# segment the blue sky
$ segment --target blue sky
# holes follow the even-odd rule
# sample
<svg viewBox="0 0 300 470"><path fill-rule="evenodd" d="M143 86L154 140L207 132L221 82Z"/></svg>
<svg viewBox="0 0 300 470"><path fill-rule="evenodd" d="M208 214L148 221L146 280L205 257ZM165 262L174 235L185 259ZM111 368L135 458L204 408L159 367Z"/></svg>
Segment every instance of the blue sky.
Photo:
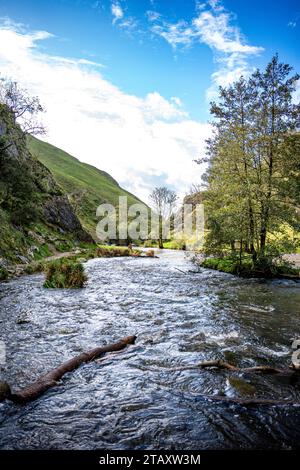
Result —
<svg viewBox="0 0 300 470"><path fill-rule="evenodd" d="M2 34L0 45L0 64L3 75L18 79L28 90L38 94L48 110L45 117L49 131L47 140L66 149L81 159L110 172L125 186L145 198L153 185L163 182L183 194L190 184L200 180L201 169L192 162L204 150L204 141L211 131L206 123L209 118L209 100L215 98L218 85L226 85L242 74L248 75L255 67L263 67L276 51L282 60L289 63L300 71L299 45L300 41L300 2L295 0L277 1L203 0L72 0L0 0L0 11ZM60 80L54 85L49 78L53 71ZM83 131L74 138L74 130L79 128ZM119 147L108 139L119 141Z"/></svg>

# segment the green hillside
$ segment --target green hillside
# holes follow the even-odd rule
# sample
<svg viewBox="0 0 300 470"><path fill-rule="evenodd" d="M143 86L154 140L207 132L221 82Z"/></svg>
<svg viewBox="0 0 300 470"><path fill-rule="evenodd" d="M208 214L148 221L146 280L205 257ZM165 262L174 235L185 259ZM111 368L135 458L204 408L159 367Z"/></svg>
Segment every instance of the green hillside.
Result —
<svg viewBox="0 0 300 470"><path fill-rule="evenodd" d="M80 161L62 150L50 144L33 137L28 137L28 145L31 153L51 171L56 180L67 193L72 204L84 228L94 236L97 223L96 212L96 208L102 203L110 203L117 207L119 196L128 196L128 206L141 201L133 195L120 187L118 183L107 173Z"/></svg>

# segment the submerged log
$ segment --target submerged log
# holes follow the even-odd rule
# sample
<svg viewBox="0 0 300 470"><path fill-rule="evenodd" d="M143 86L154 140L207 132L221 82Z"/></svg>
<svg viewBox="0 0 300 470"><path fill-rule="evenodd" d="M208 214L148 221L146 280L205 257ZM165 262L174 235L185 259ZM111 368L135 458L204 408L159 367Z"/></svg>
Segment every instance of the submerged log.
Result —
<svg viewBox="0 0 300 470"><path fill-rule="evenodd" d="M192 366L174 368L173 370L181 370L201 368L201 369L212 368L223 369L235 372L278 375L287 376L300 376L299 370L294 368L292 364L288 369L280 369L269 366L258 366L246 368L240 368L221 360L212 360L208 361L204 361ZM295 400L274 399L254 398L245 398L231 397L220 395L200 395L201 398L208 400L237 404L243 406L252 406L263 405L276 406L295 405L300 406L300 402Z"/></svg>
<svg viewBox="0 0 300 470"><path fill-rule="evenodd" d="M297 371L293 368L281 369L277 368L265 365L266 366L257 366L245 368L240 368L233 365L227 362L219 360L213 360L211 361L205 361L198 364L197 366L201 368L219 368L239 372L248 373L267 374L292 375Z"/></svg>
<svg viewBox="0 0 300 470"><path fill-rule="evenodd" d="M204 361L194 365L190 366L173 368L172 370L181 371L200 368L203 369L209 368L218 369L224 369L233 372L264 374L276 374L286 376L300 377L300 373L299 369L295 369L292 364L288 369L280 369L269 366L258 366L246 368L239 368L227 362L220 360L210 360L208 361ZM296 400L273 399L257 398L248 398L230 397L223 395L201 395L198 397L206 400L217 401L236 404L243 406L258 406L256 405L282 406L291 405L300 406L300 402Z"/></svg>
<svg viewBox="0 0 300 470"><path fill-rule="evenodd" d="M294 376L298 374L300 378L300 370L295 368L292 364L289 368L281 369L269 366L259 366L244 368L240 368L233 365L227 362L220 360L210 360L208 361L204 361L194 365L174 368L171 370L179 371L184 370L195 369L199 368L202 369L206 368L219 369L225 369L234 372L250 373L265 374L274 374L286 376Z"/></svg>
<svg viewBox="0 0 300 470"><path fill-rule="evenodd" d="M120 351L130 344L134 344L136 336L128 336L115 343L102 347L95 348L89 351L84 352L73 358L65 362L58 367L47 373L41 376L32 384L19 391L12 393L8 384L4 382L0 382L0 401L7 399L12 401L15 403L26 403L36 399L37 398L50 388L57 385L57 381L61 379L63 375L74 370L84 363L86 363L102 356L108 352Z"/></svg>
<svg viewBox="0 0 300 470"><path fill-rule="evenodd" d="M252 398L243 398L231 397L220 395L200 395L201 398L208 400L217 401L236 404L243 406L255 406L259 405L278 406L284 406L289 405L300 406L300 402L295 400L274 399Z"/></svg>

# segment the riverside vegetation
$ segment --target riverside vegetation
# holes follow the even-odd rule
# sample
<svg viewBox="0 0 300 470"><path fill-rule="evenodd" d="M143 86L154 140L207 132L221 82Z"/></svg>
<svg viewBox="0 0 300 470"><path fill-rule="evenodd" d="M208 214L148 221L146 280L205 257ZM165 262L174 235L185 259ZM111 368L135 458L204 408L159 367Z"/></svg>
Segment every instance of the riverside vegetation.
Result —
<svg viewBox="0 0 300 470"><path fill-rule="evenodd" d="M207 147L207 158L198 160L198 163L208 162L208 168L204 178L203 199L207 216L207 234L204 249L205 254L214 258L204 260L203 266L245 275L271 275L296 274L300 272L280 260L280 254L288 252L296 252L300 245L299 231L300 227L299 211L300 199L300 104L296 103L294 94L299 75L291 75L292 67L283 63L275 55L264 71L257 70L247 79L242 77L227 88L220 87L218 102L211 103L211 113L214 118L213 125L214 131Z"/></svg>
<svg viewBox="0 0 300 470"><path fill-rule="evenodd" d="M106 246L95 246L97 247L87 249L84 258L82 253L67 259L63 258L59 259L41 266L37 269L45 271L46 275L44 287L49 288L82 288L87 280L87 277L85 273L83 263L88 259L103 257L107 258L112 257L154 257L154 250L148 250L145 254L139 250L126 247Z"/></svg>
<svg viewBox="0 0 300 470"><path fill-rule="evenodd" d="M281 259L281 253L293 253L300 249L299 223L300 187L300 106L292 99L299 75L291 76L291 66L280 63L276 55L263 72L258 70L247 79L242 77L227 88L220 88L218 103L211 103L214 133L207 146L207 158L197 161L209 163L201 190L194 191L184 199L204 203L206 216L205 246L201 253L206 256L201 266L245 276L297 276L299 271ZM27 273L37 268L41 260L61 252L94 248L95 230L97 221L95 208L105 201L117 207L119 196L127 196L129 205L140 201L136 197L121 188L110 175L80 161L59 149L37 139L34 135L44 130L33 119L42 109L37 98L31 98L15 84L1 80L0 85L0 280L6 280L12 272L11 265L26 265ZM173 217L177 195L166 188L155 188L151 195L160 217ZM160 232L158 247L185 250L186 240L169 239L163 242ZM147 239L143 245L151 248L157 246L156 242ZM20 116L29 114L33 120L20 121ZM108 256L122 256L115 247ZM139 256L132 251L130 256Z"/></svg>
<svg viewBox="0 0 300 470"><path fill-rule="evenodd" d="M87 248L76 251L78 252L69 254L68 257L64 257L51 261L44 261L34 262L25 266L24 267L24 273L31 274L38 272L45 272L45 277L44 288L82 288L87 280L84 269L83 263L90 259L97 258L124 257L149 257L153 258L155 255L154 250L148 250L144 252L135 248L121 247L105 245L91 245Z"/></svg>
<svg viewBox="0 0 300 470"><path fill-rule="evenodd" d="M130 205L141 201L137 198L121 188L117 182L108 174L89 165L85 164L63 151L38 139L33 135L44 132L42 126L36 124L37 115L41 112L42 108L37 98L32 98L14 82L0 80L0 280L6 280L15 270L15 266L26 265L28 271L32 270L31 265L58 253L84 249L89 246L94 247L95 229L97 223L96 209L99 204L106 202L117 205L119 196L127 196ZM24 121L22 116L30 116Z"/></svg>

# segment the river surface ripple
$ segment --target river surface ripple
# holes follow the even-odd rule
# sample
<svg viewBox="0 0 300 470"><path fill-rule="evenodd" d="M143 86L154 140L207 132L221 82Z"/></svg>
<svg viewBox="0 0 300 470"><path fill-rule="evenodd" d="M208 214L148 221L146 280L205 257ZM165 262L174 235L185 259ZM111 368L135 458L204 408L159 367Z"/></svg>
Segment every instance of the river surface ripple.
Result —
<svg viewBox="0 0 300 470"><path fill-rule="evenodd" d="M300 338L300 283L292 281L246 280L209 270L192 273L196 269L183 252L165 250L158 259L122 258L89 260L85 265L89 280L85 289L77 290L42 289L43 274L27 276L0 285L0 339L6 343L7 363L1 366L1 379L7 380L14 389L27 385L40 375L82 351L118 340L127 335L137 334L136 344L115 355L110 354L100 363L90 363L65 376L58 385L33 402L21 407L8 402L0 404L0 448L5 449L164 449L297 448L300 441L300 406L259 406L248 408L239 405L205 400L201 395L207 394L300 400L300 381L270 376L232 374L227 371L192 370L176 371L171 369L221 357L242 367L264 364L286 367L290 362L292 338Z"/></svg>

